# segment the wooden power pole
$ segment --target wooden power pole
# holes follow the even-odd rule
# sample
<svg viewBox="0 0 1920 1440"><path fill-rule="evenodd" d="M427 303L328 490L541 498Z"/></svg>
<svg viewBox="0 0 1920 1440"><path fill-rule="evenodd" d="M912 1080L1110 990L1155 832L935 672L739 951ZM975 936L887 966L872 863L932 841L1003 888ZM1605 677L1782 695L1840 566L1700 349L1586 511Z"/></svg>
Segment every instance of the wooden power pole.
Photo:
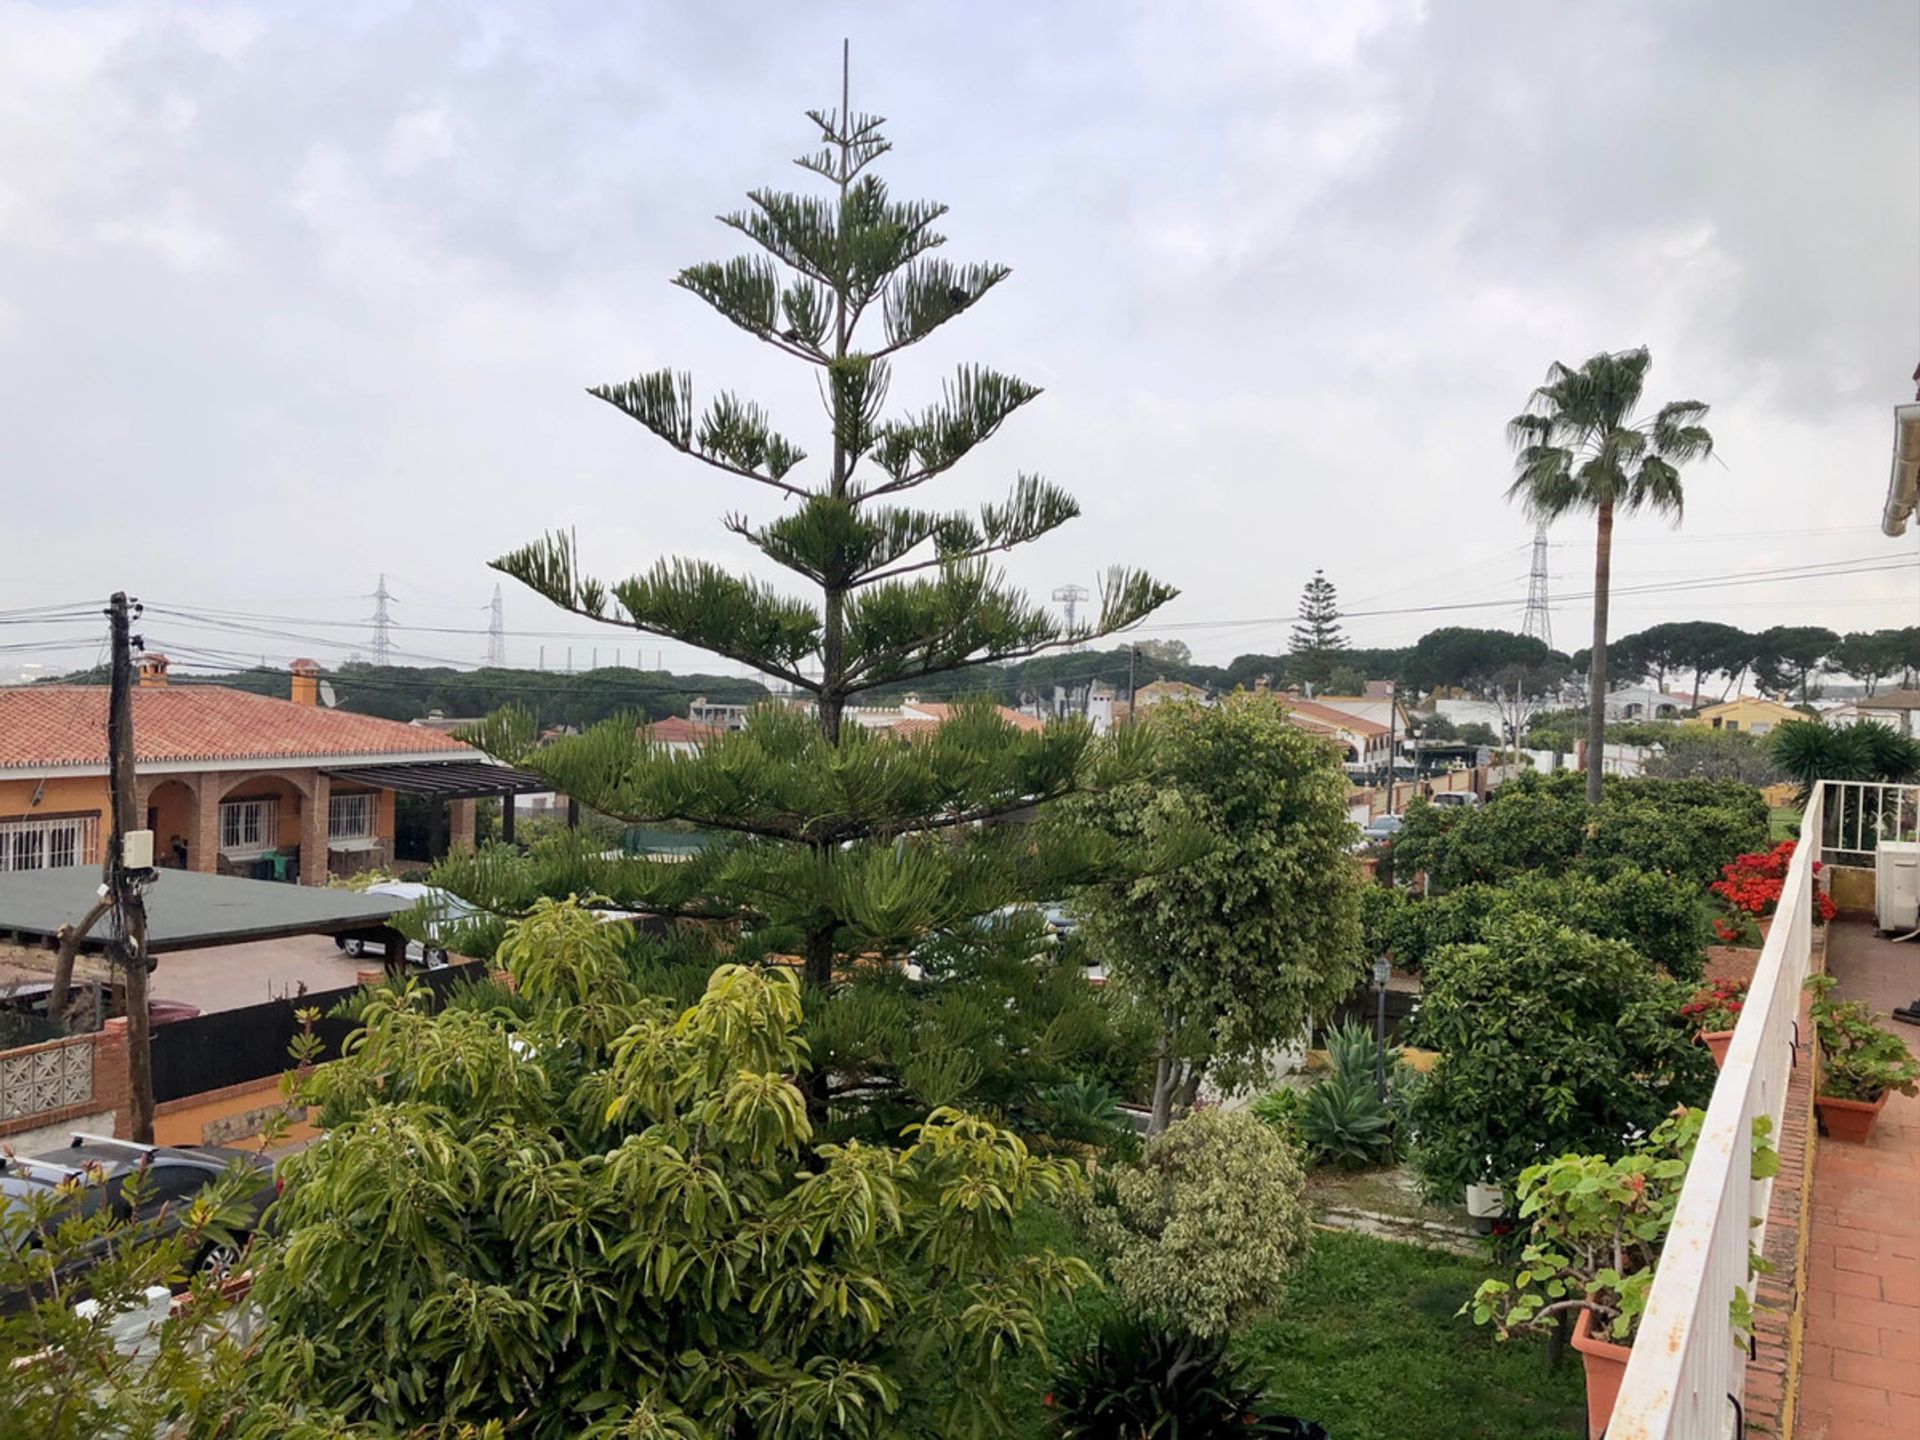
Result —
<svg viewBox="0 0 1920 1440"><path fill-rule="evenodd" d="M130 604L125 592L115 592L109 604L111 654L108 741L112 826L106 853L105 884L113 923L109 954L124 978L128 1044L130 1130L135 1141L152 1144L154 1107L150 1041L149 959L146 950L146 918L142 888L152 865L152 835L142 827L138 811L132 707L133 670ZM129 841L137 834L140 838L129 854Z"/></svg>

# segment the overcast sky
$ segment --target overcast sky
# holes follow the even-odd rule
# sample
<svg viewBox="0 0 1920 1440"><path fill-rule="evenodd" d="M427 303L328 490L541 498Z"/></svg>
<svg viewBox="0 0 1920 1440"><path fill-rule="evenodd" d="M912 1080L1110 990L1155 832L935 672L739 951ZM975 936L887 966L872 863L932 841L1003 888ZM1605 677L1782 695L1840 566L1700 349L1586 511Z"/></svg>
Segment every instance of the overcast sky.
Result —
<svg viewBox="0 0 1920 1440"><path fill-rule="evenodd" d="M1915 545L1879 535L1893 424L1920 352L1920 11L1911 0L1717 0L1713 3L1090 3L281 4L0 5L0 612L130 590L152 605L282 616L256 636L150 615L148 639L170 650L345 659L383 571L396 601L397 649L472 664L484 653L492 557L553 527L576 527L592 568L613 578L671 551L740 560L719 517L774 497L674 455L583 388L668 364L768 401L786 432L822 452L810 372L735 331L666 280L683 264L740 253L740 238L712 221L752 186L806 184L788 160L813 142L801 112L837 97L840 37L852 37L855 104L889 116L895 191L950 202L948 257L1005 261L1013 279L897 367L894 398L916 404L962 359L1012 370L1048 392L956 471L939 504L992 498L1025 469L1075 491L1087 514L1012 562L1014 577L1043 594L1120 562L1145 565L1184 591L1142 634L1186 638L1202 660L1280 648L1303 580L1323 566L1351 611L1356 644L1401 643L1442 622L1519 627L1532 527L1507 502L1503 427L1551 362L1646 343L1654 353L1649 398L1709 401L1721 459L1690 472L1684 526L1640 518L1621 528L1613 575L1621 588L1827 561L1908 562L1896 572L1616 598L1615 634L1671 618L1859 629L1920 622ZM632 632L590 630L505 581L510 661L555 666L634 657ZM1552 585L1570 597L1590 588L1591 522L1569 518L1553 532ZM68 652L0 651L0 664L91 662L93 626L8 626L3 641L74 640ZM1583 645L1590 607L1570 598L1552 616L1561 648Z"/></svg>

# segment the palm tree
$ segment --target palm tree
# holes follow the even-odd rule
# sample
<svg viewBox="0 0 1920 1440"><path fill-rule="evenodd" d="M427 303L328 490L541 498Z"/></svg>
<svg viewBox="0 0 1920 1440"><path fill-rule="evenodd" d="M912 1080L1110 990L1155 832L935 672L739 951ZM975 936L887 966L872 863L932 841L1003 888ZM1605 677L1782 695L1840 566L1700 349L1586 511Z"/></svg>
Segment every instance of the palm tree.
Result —
<svg viewBox="0 0 1920 1440"><path fill-rule="evenodd" d="M1648 419L1636 416L1651 358L1645 347L1616 353L1595 355L1575 370L1557 361L1530 398L1527 411L1509 422L1508 435L1515 452L1515 477L1507 497L1522 500L1530 518L1547 523L1573 510L1592 510L1597 518L1593 622L1588 709L1587 797L1590 804L1599 801L1603 768L1611 536L1616 512L1631 514L1646 507L1679 519L1684 506L1679 466L1711 454L1713 439L1702 424L1709 406L1697 401L1672 401Z"/></svg>

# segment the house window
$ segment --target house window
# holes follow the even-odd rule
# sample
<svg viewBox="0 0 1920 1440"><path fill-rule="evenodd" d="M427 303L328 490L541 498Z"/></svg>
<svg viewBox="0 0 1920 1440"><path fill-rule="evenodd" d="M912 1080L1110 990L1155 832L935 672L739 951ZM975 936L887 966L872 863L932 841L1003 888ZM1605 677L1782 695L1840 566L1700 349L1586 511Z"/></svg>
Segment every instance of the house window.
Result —
<svg viewBox="0 0 1920 1440"><path fill-rule="evenodd" d="M328 831L329 841L354 841L370 839L374 837L378 795L372 792L331 795L329 802Z"/></svg>
<svg viewBox="0 0 1920 1440"><path fill-rule="evenodd" d="M89 815L0 821L0 872L65 868L98 863L98 817Z"/></svg>
<svg viewBox="0 0 1920 1440"><path fill-rule="evenodd" d="M259 855L277 845L279 800L274 797L223 802L219 808L221 853L231 856Z"/></svg>

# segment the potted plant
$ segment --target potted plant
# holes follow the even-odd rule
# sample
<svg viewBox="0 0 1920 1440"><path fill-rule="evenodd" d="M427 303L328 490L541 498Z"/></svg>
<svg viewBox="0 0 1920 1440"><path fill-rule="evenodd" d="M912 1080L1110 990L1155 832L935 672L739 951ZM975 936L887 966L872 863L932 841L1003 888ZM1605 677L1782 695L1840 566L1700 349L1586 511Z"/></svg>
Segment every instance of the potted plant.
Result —
<svg viewBox="0 0 1920 1440"><path fill-rule="evenodd" d="M1748 991L1746 980L1723 978L1701 986L1681 1008L1681 1014L1691 1020L1697 1028L1699 1040L1706 1045L1717 1066L1722 1066Z"/></svg>
<svg viewBox="0 0 1920 1440"><path fill-rule="evenodd" d="M1860 1001L1836 1001L1830 995L1837 982L1829 975L1810 976L1805 987L1815 996L1811 1009L1821 1052L1820 1080L1815 1099L1822 1131L1835 1140L1864 1144L1892 1090L1914 1096L1920 1076L1920 1064L1899 1037L1879 1027L1870 1008Z"/></svg>
<svg viewBox="0 0 1920 1440"><path fill-rule="evenodd" d="M1569 1336L1586 1370L1589 1434L1604 1433L1623 1377L1634 1333L1645 1304L1705 1113L1702 1109L1681 1109L1653 1130L1641 1146L1618 1159L1572 1153L1525 1169L1516 1184L1517 1216L1527 1227L1527 1242L1513 1281L1486 1280L1462 1309L1478 1323L1494 1325L1504 1340L1517 1328L1554 1328ZM1751 1175L1757 1180L1777 1173L1778 1157L1768 1142L1771 1120L1763 1116L1755 1120ZM1737 1292L1729 1319L1738 1332L1750 1318L1752 1303L1743 1289Z"/></svg>

